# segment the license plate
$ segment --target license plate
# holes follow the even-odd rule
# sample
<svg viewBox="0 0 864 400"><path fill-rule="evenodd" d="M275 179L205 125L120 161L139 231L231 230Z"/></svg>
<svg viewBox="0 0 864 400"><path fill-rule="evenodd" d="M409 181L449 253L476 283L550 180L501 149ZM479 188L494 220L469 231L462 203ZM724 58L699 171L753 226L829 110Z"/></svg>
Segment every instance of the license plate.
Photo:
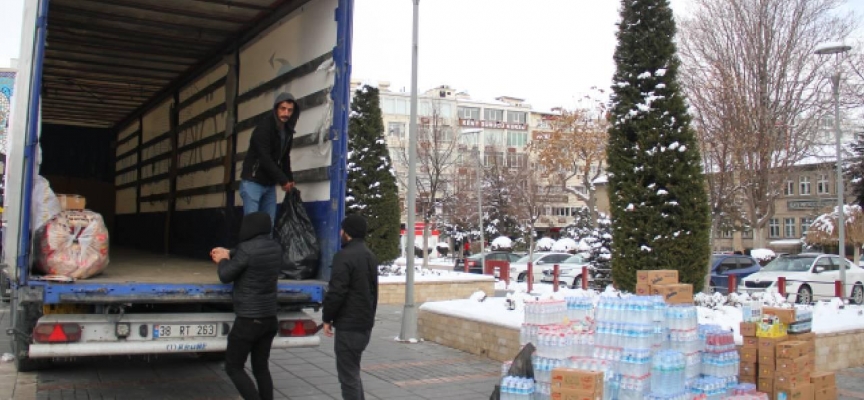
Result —
<svg viewBox="0 0 864 400"><path fill-rule="evenodd" d="M212 337L217 335L217 324L188 324L186 325L154 325L153 330L153 339L166 338L202 337Z"/></svg>

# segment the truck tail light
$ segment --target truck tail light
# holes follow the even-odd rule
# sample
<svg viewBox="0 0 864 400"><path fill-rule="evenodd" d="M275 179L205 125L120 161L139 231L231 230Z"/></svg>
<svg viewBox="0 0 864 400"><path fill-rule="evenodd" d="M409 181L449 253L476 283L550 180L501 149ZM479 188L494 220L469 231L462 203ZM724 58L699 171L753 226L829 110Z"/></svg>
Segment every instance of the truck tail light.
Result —
<svg viewBox="0 0 864 400"><path fill-rule="evenodd" d="M284 320L279 322L279 334L283 337L294 337L311 336L317 333L319 327L313 320L307 319L301 320Z"/></svg>
<svg viewBox="0 0 864 400"><path fill-rule="evenodd" d="M33 333L34 341L42 343L63 343L76 342L80 341L82 333L80 325L73 323L56 323L52 324L40 324L35 327Z"/></svg>

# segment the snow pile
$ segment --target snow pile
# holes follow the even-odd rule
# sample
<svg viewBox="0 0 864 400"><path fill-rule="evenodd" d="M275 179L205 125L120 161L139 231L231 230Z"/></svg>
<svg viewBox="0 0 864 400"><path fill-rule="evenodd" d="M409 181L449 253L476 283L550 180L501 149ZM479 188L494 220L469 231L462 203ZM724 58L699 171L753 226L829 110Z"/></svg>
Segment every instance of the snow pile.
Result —
<svg viewBox="0 0 864 400"><path fill-rule="evenodd" d="M761 261L770 260L776 258L776 254L773 250L762 248L756 249L751 250L751 257L757 260Z"/></svg>
<svg viewBox="0 0 864 400"><path fill-rule="evenodd" d="M486 293L482 291L475 291L469 298L469 300L480 302L483 302L487 297Z"/></svg>
<svg viewBox="0 0 864 400"><path fill-rule="evenodd" d="M555 242L551 249L556 252L568 252L575 251L578 247L578 243L574 239L568 238L562 238Z"/></svg>
<svg viewBox="0 0 864 400"><path fill-rule="evenodd" d="M719 309L724 306L741 306L744 302L756 301L760 302L762 306L777 307L786 304L785 298L776 292L759 292L761 293L747 294L733 293L727 296L719 293L708 295L701 293L697 293L694 297L694 304L698 306L713 309Z"/></svg>
<svg viewBox="0 0 864 400"><path fill-rule="evenodd" d="M491 246L492 250L507 250L512 249L512 240L509 238L504 236L500 236L492 241Z"/></svg>
<svg viewBox="0 0 864 400"><path fill-rule="evenodd" d="M843 332L846 331L864 329L864 307L844 305L840 299L835 298L825 302L817 302L813 310L813 331L818 334Z"/></svg>
<svg viewBox="0 0 864 400"><path fill-rule="evenodd" d="M416 282L449 282L490 281L496 279L492 276L458 272L450 270L424 269L417 263L414 268L415 271L414 276ZM402 283L406 282L406 266L393 264L394 265L379 265L379 283Z"/></svg>
<svg viewBox="0 0 864 400"><path fill-rule="evenodd" d="M555 240L547 237L543 237L537 241L535 248L536 248L536 251L550 251L555 244Z"/></svg>
<svg viewBox="0 0 864 400"><path fill-rule="evenodd" d="M743 339L740 333L740 324L742 320L742 313L741 309L737 307L724 305L715 309L704 307L697 307L698 321L699 324L709 324L718 325L725 329L729 329L733 330L736 344L740 345L743 344Z"/></svg>

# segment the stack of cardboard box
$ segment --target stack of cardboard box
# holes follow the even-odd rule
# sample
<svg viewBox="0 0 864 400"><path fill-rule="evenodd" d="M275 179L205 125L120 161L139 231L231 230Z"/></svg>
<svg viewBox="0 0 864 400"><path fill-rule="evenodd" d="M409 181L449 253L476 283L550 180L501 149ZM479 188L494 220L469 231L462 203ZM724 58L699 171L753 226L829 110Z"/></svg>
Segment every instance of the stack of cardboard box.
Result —
<svg viewBox="0 0 864 400"><path fill-rule="evenodd" d="M814 400L836 400L838 395L836 385L835 373L831 372L816 372L811 375L811 384L813 385L814 393Z"/></svg>
<svg viewBox="0 0 864 400"><path fill-rule="evenodd" d="M689 284L680 284L678 281L678 270L645 270L643 271L637 271L637 278L636 295L657 295L662 296L667 304L693 304L693 286Z"/></svg>
<svg viewBox="0 0 864 400"><path fill-rule="evenodd" d="M742 322L740 326L740 332L743 338L743 345L740 350L739 378L739 382L757 384L758 382L758 363L759 357L758 353L759 345L758 339L756 336L756 322Z"/></svg>
<svg viewBox="0 0 864 400"><path fill-rule="evenodd" d="M604 392L604 373L568 368L557 368L552 371L551 380L552 400L602 400Z"/></svg>

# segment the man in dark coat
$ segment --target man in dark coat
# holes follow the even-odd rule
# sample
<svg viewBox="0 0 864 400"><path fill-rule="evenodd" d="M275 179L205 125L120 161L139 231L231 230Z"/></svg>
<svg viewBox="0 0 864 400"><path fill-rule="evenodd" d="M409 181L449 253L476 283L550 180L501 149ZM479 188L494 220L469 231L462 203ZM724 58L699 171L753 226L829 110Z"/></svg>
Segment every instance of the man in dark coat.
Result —
<svg viewBox="0 0 864 400"><path fill-rule="evenodd" d="M218 277L224 283L233 283L233 302L236 318L227 339L226 361L225 370L244 400L273 400L273 384L268 365L272 342L278 330L277 311L277 288L278 278L282 265L282 246L270 237L271 223L269 215L263 212L256 212L246 215L243 219L239 235L240 244L233 252L223 248L216 248L211 251L212 260L218 264ZM244 366L250 354L257 388L245 371Z"/></svg>
<svg viewBox="0 0 864 400"><path fill-rule="evenodd" d="M367 224L364 218L358 215L349 215L343 220L341 234L343 248L334 256L329 286L324 302L322 315L324 334L329 337L335 336L334 345L338 375L344 400L361 400L365 399L360 373L360 363L362 354L370 341L371 331L374 325L378 298L378 259L367 247L364 240L367 230Z"/></svg>
<svg viewBox="0 0 864 400"><path fill-rule="evenodd" d="M294 97L289 93L281 93L275 98L272 118L266 116L253 131L249 147L242 166L240 190L240 194L243 201L244 215L259 211L267 212L271 218L271 223L275 222L277 205L276 200L276 189L277 185L287 192L294 186L294 179L291 167L290 156L295 129L301 110Z"/></svg>

